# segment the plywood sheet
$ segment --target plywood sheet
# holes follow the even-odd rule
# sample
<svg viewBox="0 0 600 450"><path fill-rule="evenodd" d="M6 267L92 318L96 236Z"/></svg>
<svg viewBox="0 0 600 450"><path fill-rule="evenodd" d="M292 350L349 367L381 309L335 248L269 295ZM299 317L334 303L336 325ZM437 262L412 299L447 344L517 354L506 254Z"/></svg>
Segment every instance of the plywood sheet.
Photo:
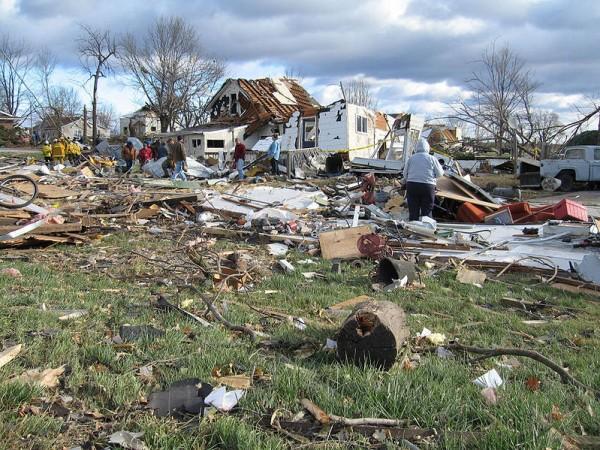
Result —
<svg viewBox="0 0 600 450"><path fill-rule="evenodd" d="M337 230L321 233L319 237L322 256L326 260L337 259L349 259L361 257L357 244L359 237L372 233L372 226L362 226Z"/></svg>

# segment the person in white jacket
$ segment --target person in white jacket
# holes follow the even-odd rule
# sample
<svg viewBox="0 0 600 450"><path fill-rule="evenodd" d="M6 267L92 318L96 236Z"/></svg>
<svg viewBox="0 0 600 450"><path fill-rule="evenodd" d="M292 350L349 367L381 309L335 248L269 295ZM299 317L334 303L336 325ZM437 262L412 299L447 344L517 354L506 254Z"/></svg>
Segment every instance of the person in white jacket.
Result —
<svg viewBox="0 0 600 450"><path fill-rule="evenodd" d="M426 140L421 138L418 143L415 152L409 159L404 170L404 178L406 181L406 194L409 212L409 221L418 221L421 217L426 216L431 217L432 212L435 199L436 180L443 175L444 171L438 160L434 156L429 154L430 150L430 146Z"/></svg>

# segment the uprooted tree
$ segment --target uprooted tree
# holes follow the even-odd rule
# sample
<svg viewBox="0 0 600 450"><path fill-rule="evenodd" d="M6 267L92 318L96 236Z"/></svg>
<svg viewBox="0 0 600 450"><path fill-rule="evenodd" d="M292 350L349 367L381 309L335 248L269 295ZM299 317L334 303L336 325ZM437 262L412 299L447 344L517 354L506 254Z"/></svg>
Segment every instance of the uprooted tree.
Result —
<svg viewBox="0 0 600 450"><path fill-rule="evenodd" d="M173 128L176 123L186 126L193 126L202 121L205 111L206 99L225 72L224 63L207 55L200 44L198 36L194 28L180 17L160 17L142 34L145 39L138 39L139 33L135 35L130 33L123 38L120 52L118 56L124 69L129 75L134 86L143 92L149 106L158 112L161 124L161 133Z"/></svg>
<svg viewBox="0 0 600 450"><path fill-rule="evenodd" d="M98 136L98 124L99 120L98 103L98 91L100 78L106 77L112 70L111 58L115 58L117 51L117 46L116 39L111 35L110 31L97 29L85 25L81 25L82 34L78 39L80 59L82 67L86 70L89 76L89 80L93 80L92 101L92 142L95 143Z"/></svg>

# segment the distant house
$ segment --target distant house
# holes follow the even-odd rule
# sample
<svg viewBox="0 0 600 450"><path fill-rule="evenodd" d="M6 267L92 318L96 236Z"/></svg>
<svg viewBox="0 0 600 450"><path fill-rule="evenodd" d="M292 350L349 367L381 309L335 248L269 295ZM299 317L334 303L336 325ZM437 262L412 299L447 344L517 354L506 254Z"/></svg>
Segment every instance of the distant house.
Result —
<svg viewBox="0 0 600 450"><path fill-rule="evenodd" d="M215 158L222 161L226 160L226 154L234 148L235 144L235 137L244 140L244 136L247 126L243 125L239 126L229 126L217 123L208 123L196 127L192 127L168 133L163 133L158 135L164 138L179 136L183 136L183 143L187 156L193 157L210 158Z"/></svg>
<svg viewBox="0 0 600 450"><path fill-rule="evenodd" d="M34 126L34 133L42 140L52 140L62 136L77 139L81 139L84 134L84 121L82 117L73 116L71 117L56 118L50 117L45 119L41 122ZM110 130L99 126L97 128L98 137L102 139L110 137ZM92 124L88 119L87 128L87 135L91 138L92 128Z"/></svg>
<svg viewBox="0 0 600 450"><path fill-rule="evenodd" d="M132 113L124 116L120 117L120 134L123 136L134 136L140 138L147 136L154 135L160 132L160 119L158 113L147 105Z"/></svg>
<svg viewBox="0 0 600 450"><path fill-rule="evenodd" d="M0 111L0 127L2 128L9 129L14 127L19 118L8 113L3 111Z"/></svg>
<svg viewBox="0 0 600 450"><path fill-rule="evenodd" d="M449 127L445 125L435 124L425 124L424 128L422 132L422 137L424 137L432 147L442 149L449 149L461 145L462 139L462 129L459 127Z"/></svg>

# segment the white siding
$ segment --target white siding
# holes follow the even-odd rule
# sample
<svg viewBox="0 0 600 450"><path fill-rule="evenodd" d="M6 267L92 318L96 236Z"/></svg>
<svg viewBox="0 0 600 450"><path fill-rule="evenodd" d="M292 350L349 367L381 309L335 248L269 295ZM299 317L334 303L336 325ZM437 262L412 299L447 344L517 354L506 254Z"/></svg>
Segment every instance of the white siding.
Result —
<svg viewBox="0 0 600 450"><path fill-rule="evenodd" d="M298 136L298 130L300 119L300 113L297 111L292 114L287 124L284 126L282 135L280 137L281 146L282 150L286 150L295 149L299 147L297 140Z"/></svg>
<svg viewBox="0 0 600 450"><path fill-rule="evenodd" d="M350 149L355 149L369 146L368 148L359 150L350 151L349 158L351 160L356 157L368 158L372 156L376 142L375 119L375 112L367 108L352 104L348 104L348 144ZM367 132L359 132L357 129L357 118L358 116L367 118Z"/></svg>
<svg viewBox="0 0 600 450"><path fill-rule="evenodd" d="M324 150L336 150L348 148L348 116L346 102L339 101L327 106L329 110L320 112L318 119L318 147Z"/></svg>

